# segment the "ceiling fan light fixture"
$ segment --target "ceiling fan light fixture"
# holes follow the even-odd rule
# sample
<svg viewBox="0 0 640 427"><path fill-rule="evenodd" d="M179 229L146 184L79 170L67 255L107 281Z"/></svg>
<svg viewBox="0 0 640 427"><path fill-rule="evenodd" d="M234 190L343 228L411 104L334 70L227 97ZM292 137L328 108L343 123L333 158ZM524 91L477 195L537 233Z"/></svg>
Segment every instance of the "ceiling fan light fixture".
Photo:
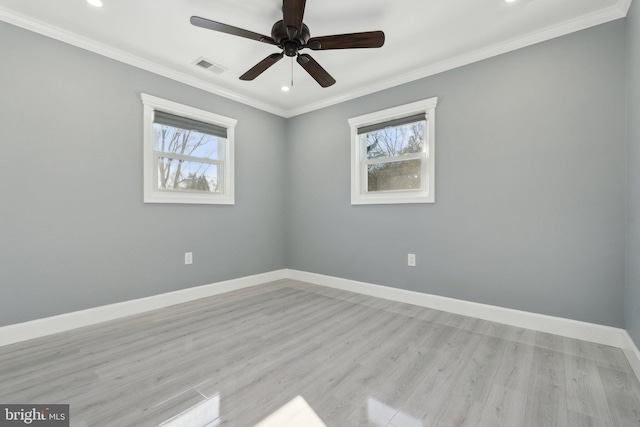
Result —
<svg viewBox="0 0 640 427"><path fill-rule="evenodd" d="M296 61L323 89L336 83L335 79L308 54L300 54L299 51L308 48L312 50L324 50L366 48L378 48L383 46L386 37L382 31L374 31L324 36L312 38L309 28L303 22L303 18L306 0L283 0L283 19L277 22L272 26L271 37L240 28L196 16L190 18L190 24L203 28L266 43L280 48L281 52L270 55L239 77L241 80L252 81L284 57L296 58Z"/></svg>
<svg viewBox="0 0 640 427"><path fill-rule="evenodd" d="M104 4L103 3L101 0L87 0L87 4L88 3L93 6L99 8L103 7Z"/></svg>

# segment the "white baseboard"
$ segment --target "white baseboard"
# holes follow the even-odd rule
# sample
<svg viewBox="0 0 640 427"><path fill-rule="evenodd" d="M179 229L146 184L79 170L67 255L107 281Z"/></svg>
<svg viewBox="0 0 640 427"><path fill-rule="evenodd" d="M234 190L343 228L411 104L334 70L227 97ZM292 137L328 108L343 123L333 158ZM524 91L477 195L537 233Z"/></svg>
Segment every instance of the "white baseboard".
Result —
<svg viewBox="0 0 640 427"><path fill-rule="evenodd" d="M636 375L640 378L640 352L626 331L622 329L562 318L466 301L340 278L295 270L283 269L226 281L88 309L11 325L0 327L0 346L11 344L145 312L287 278L303 281L319 285L463 315L500 323L621 348L625 353Z"/></svg>
<svg viewBox="0 0 640 427"><path fill-rule="evenodd" d="M102 306L11 325L0 327L0 346L11 344L99 323L183 303L253 286L285 278L287 270L274 271L186 289L118 303Z"/></svg>
<svg viewBox="0 0 640 427"><path fill-rule="evenodd" d="M285 277L329 287L386 299L425 307L514 326L620 348L624 348L627 342L625 335L628 336L625 330L617 328L551 316L500 307L389 287L312 273L287 269Z"/></svg>
<svg viewBox="0 0 640 427"><path fill-rule="evenodd" d="M638 378L640 379L640 352L638 348L630 336L627 331L624 331L625 342L622 348L633 370Z"/></svg>

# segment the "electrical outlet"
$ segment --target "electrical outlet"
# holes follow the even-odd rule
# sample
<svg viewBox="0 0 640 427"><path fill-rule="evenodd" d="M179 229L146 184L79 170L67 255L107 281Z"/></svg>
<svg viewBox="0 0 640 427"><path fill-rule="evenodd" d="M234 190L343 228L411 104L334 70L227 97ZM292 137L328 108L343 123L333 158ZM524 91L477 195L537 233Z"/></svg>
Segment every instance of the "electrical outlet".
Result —
<svg viewBox="0 0 640 427"><path fill-rule="evenodd" d="M408 266L416 267L416 255L414 254L408 254Z"/></svg>
<svg viewBox="0 0 640 427"><path fill-rule="evenodd" d="M185 255L185 265L188 265L193 264L193 256L192 252L186 252Z"/></svg>

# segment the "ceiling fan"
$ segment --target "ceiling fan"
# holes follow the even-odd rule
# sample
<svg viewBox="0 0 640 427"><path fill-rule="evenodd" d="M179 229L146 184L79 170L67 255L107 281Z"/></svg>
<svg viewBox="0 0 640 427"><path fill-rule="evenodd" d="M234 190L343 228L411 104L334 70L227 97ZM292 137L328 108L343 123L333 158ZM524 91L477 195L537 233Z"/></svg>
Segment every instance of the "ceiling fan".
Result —
<svg viewBox="0 0 640 427"><path fill-rule="evenodd" d="M191 17L190 22L194 25L199 27L246 38L277 46L282 49L281 53L271 54L241 76L240 80L253 80L285 56L296 57L297 62L323 87L329 87L337 81L309 55L299 53L301 49L322 50L362 48L379 48L384 44L385 36L382 31L374 31L316 37L311 37L309 28L303 22L303 18L306 0L283 0L283 19L274 24L271 31L271 37L218 22L195 16Z"/></svg>

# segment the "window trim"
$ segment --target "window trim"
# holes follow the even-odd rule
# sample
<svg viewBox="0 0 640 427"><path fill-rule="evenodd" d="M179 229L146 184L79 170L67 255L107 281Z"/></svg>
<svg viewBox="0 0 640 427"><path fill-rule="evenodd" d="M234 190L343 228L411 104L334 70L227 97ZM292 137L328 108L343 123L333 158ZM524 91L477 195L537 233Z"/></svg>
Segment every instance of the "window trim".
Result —
<svg viewBox="0 0 640 427"><path fill-rule="evenodd" d="M212 204L233 205L235 201L234 164L234 152L235 128L237 120L203 110L153 96L141 92L141 97L144 108L144 133L143 138L144 148L143 152L144 160L144 203ZM155 132L153 128L156 110L198 121L226 128L227 132L226 142L222 151L224 155L222 160L215 160L216 165L222 163L222 189L217 193L207 193L184 190L180 191L159 189L157 182L158 166L154 146Z"/></svg>
<svg viewBox="0 0 640 427"><path fill-rule="evenodd" d="M435 110L438 98L435 97L363 115L349 119L348 122L351 128L351 205L374 204L398 204L435 203ZM360 141L358 129L423 113L427 119L425 125L425 151L404 156L395 161L410 160L418 158L422 160L423 181L420 190L402 190L378 192L368 192L365 187L366 181L367 166L373 159L367 160L365 150Z"/></svg>

